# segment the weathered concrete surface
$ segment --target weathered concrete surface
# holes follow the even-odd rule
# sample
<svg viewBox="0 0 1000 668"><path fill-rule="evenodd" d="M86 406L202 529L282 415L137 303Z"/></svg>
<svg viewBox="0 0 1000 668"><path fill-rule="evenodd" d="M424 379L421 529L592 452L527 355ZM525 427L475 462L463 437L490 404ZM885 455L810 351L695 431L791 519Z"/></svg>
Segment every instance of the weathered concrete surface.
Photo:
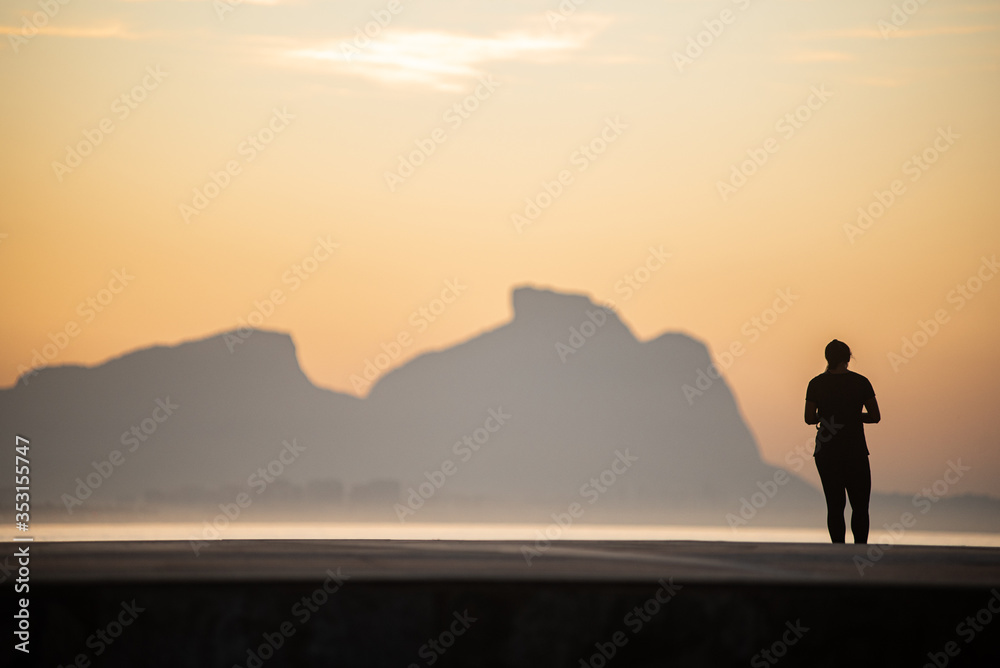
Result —
<svg viewBox="0 0 1000 668"><path fill-rule="evenodd" d="M94 666L274 666L773 666L1000 666L1000 549L893 546L860 575L853 556L869 557L866 547L849 545L710 543L558 542L527 565L519 543L428 541L223 541L206 546L196 558L190 543L40 543L32 545L32 610L34 665L69 666L80 656ZM142 609L127 627L111 627L129 606ZM106 644L99 633L119 633Z"/></svg>
<svg viewBox="0 0 1000 668"><path fill-rule="evenodd" d="M548 546L509 541L267 540L206 542L196 545L186 541L136 542L40 543L33 545L33 576L45 582L126 581L273 581L310 580L334 565L358 580L461 580L598 581L638 582L670 577L687 582L749 584L838 584L848 586L898 585L982 587L1000 586L1000 549L975 547L893 546L886 550L876 546L716 542L557 541Z"/></svg>

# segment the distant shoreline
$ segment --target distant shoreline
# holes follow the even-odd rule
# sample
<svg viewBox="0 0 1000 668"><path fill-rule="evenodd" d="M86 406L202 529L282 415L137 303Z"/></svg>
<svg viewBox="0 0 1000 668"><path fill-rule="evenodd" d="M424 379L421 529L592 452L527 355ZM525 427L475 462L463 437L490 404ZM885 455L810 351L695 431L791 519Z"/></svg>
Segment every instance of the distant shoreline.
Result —
<svg viewBox="0 0 1000 668"><path fill-rule="evenodd" d="M293 522L278 520L259 521L241 520L220 528L217 536L203 536L205 521L128 521L124 519L117 521L109 519L95 522L52 523L36 522L31 532L36 542L105 541L159 541L200 539L210 542L232 540L442 540L471 541L516 540L534 542L540 538L567 541L698 541L748 543L830 543L825 528L757 526L743 527L734 530L724 526L580 523L556 530L550 525L538 523L480 522L332 522L311 521ZM874 527L870 539L872 544L1000 547L1000 533L972 532L908 531L903 535L893 537L884 528ZM3 541L10 541L12 534L2 536Z"/></svg>

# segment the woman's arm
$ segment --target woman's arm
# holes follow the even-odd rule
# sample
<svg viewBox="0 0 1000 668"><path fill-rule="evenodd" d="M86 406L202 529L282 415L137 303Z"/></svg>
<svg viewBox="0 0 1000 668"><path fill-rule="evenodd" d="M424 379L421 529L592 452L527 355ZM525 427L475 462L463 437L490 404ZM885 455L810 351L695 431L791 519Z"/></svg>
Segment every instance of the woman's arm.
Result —
<svg viewBox="0 0 1000 668"><path fill-rule="evenodd" d="M865 423L873 423L872 424L880 422L880 410L875 396L873 396L864 402L864 406L868 413L862 413L862 422Z"/></svg>
<svg viewBox="0 0 1000 668"><path fill-rule="evenodd" d="M806 399L805 406L805 421L807 424L814 425L819 423L818 413L816 403Z"/></svg>

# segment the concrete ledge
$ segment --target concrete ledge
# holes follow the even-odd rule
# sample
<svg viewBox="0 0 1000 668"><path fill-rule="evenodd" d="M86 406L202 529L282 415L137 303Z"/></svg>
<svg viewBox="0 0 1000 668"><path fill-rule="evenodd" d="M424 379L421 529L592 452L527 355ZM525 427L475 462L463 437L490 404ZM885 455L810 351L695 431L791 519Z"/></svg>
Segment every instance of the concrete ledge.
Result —
<svg viewBox="0 0 1000 668"><path fill-rule="evenodd" d="M188 542L80 543L32 543L31 597L32 653L28 666L285 668L394 666L398 668L524 666L599 668L638 666L823 666L1000 667L1000 549L894 546L860 575L852 557L868 555L866 546L802 544L559 542L526 565L520 543L433 541L254 541L214 542L196 557Z"/></svg>
<svg viewBox="0 0 1000 668"><path fill-rule="evenodd" d="M295 540L224 540L198 544L196 551L188 541L51 543L35 543L32 547L32 577L43 582L310 581L335 564L358 580L454 580L643 582L669 577L688 582L742 584L983 587L1000 586L1000 548L897 545L884 550L876 546L717 542L555 541L547 548L531 543L503 541Z"/></svg>

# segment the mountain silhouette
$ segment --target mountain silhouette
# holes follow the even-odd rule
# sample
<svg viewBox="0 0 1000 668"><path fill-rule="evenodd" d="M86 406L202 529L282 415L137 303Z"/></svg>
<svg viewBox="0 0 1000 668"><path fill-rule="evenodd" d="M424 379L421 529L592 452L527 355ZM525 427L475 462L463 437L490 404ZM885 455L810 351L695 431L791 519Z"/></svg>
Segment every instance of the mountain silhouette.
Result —
<svg viewBox="0 0 1000 668"><path fill-rule="evenodd" d="M753 522L815 524L824 514L821 494L792 474L774 485L777 469L765 463L723 377L692 401L682 390L713 362L705 345L688 336L671 332L640 342L615 313L584 296L522 286L513 291L513 320L445 350L423 354L382 375L364 399L315 387L301 371L290 335L264 330L234 331L171 347L159 346L133 352L94 367L64 366L41 369L0 393L0 422L32 440L32 503L68 520L103 508L168 510L183 504L210 508L248 488L256 471L283 456L281 470L260 494L301 519L316 511L331 519L382 518L423 519L540 521L578 501L587 510L586 520L726 524L751 497L759 503L743 509Z"/></svg>

